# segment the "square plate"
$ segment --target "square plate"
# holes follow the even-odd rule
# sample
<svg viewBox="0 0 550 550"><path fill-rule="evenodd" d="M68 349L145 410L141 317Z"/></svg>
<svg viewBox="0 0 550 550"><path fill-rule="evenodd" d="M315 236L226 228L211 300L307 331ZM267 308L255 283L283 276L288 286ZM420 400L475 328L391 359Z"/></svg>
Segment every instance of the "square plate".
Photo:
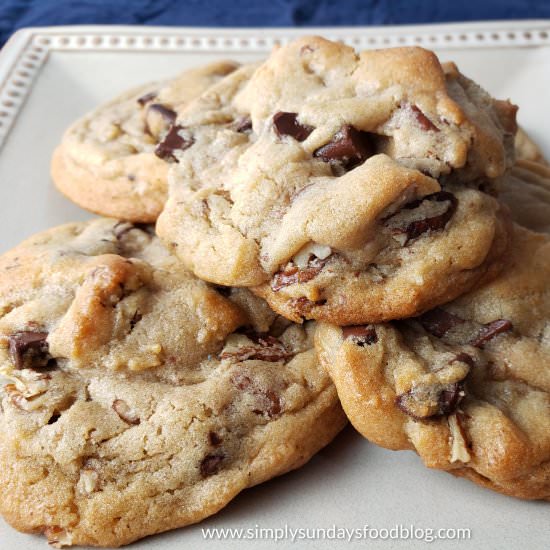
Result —
<svg viewBox="0 0 550 550"><path fill-rule="evenodd" d="M265 57L272 47L302 34L318 34L348 43L359 49L417 44L436 50L442 60L455 60L462 70L499 98L510 98L520 106L519 122L550 157L550 133L543 133L550 118L550 21L528 21L424 26L308 29L214 29L115 27L67 27L24 29L15 34L0 54L0 197L2 223L0 254L35 232L66 222L87 219L91 216L70 203L53 189L49 177L50 155L68 124L101 102L136 84L171 76L185 68L223 57L244 61ZM493 493L442 472L426 470L413 452L394 453L371 445L348 427L336 440L301 469L241 494L223 511L197 525L141 541L131 548L169 550L183 547L236 548L344 548L350 543L375 548L422 548L435 537L437 548L548 548L548 503L524 502ZM17 533L0 520L0 548L36 550L46 547L43 539ZM225 541L221 536L208 540L204 529L237 529Z"/></svg>

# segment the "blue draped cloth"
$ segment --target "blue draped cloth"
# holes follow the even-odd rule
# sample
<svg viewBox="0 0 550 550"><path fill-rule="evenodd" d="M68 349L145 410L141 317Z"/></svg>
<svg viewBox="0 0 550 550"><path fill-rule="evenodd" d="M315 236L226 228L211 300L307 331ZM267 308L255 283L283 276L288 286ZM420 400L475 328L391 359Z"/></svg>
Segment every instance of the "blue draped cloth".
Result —
<svg viewBox="0 0 550 550"><path fill-rule="evenodd" d="M81 24L121 24L144 25L245 27L250 26L336 26L406 24L484 20L550 18L550 0L478 0L469 2L453 0L272 0L179 0L0 0L0 46L20 27Z"/></svg>

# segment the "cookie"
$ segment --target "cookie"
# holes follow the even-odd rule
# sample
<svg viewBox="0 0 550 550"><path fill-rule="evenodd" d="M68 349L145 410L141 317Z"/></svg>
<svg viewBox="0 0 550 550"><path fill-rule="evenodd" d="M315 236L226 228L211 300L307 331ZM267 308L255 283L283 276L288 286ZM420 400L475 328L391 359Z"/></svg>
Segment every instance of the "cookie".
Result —
<svg viewBox="0 0 550 550"><path fill-rule="evenodd" d="M51 172L54 183L63 194L81 207L96 213L137 222L154 222L166 201L166 164L154 154L155 145L163 136L179 109L214 83L238 67L234 62L222 61L185 71L172 81L151 83L125 93L76 121L66 132L52 159Z"/></svg>
<svg viewBox="0 0 550 550"><path fill-rule="evenodd" d="M514 220L529 229L540 232L550 233L550 166L541 163L527 160L519 160L507 176L503 179L500 191L500 198L510 209Z"/></svg>
<svg viewBox="0 0 550 550"><path fill-rule="evenodd" d="M158 148L170 165L169 199L156 227L159 235L197 276L222 285L250 287L277 311L291 320L318 319L344 324L380 321L413 315L454 298L497 271L508 241L506 214L496 200L487 193L513 160L513 136L515 129L515 107L505 102L495 103L481 88L460 74L452 64L443 69L434 54L420 48L400 48L357 53L347 46L312 37L302 38L278 50L259 68L245 67L233 73L188 105Z"/></svg>
<svg viewBox="0 0 550 550"><path fill-rule="evenodd" d="M336 435L346 422L333 385L319 362L313 346L313 324L297 326L277 316L245 289L218 291L193 277L163 246L149 229L105 218L85 223L65 225L37 235L0 258L0 370L11 381L3 388L0 413L0 513L20 531L44 533L53 545L119 546L154 533L196 522L218 511L242 490L300 466Z"/></svg>
<svg viewBox="0 0 550 550"><path fill-rule="evenodd" d="M515 137L515 152L517 160L526 160L544 164L548 164L542 152L539 147L530 137L525 131L519 128Z"/></svg>
<svg viewBox="0 0 550 550"><path fill-rule="evenodd" d="M315 336L321 359L336 385L343 407L354 426L371 441L386 448L415 450L428 467L444 470L505 494L526 499L550 499L550 286L550 238L516 226L513 245L507 266L497 279L452 302L414 319L385 324L339 327L322 323Z"/></svg>

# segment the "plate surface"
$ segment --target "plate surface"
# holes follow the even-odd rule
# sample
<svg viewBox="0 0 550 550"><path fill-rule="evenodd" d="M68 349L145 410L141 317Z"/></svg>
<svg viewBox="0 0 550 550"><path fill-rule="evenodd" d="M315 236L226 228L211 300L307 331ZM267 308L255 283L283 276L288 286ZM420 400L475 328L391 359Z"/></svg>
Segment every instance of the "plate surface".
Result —
<svg viewBox="0 0 550 550"><path fill-rule="evenodd" d="M19 30L0 53L0 191L1 217L0 254L35 232L63 223L91 217L55 192L49 177L49 157L67 125L99 103L136 84L170 76L187 67L224 57L244 61L262 58L274 46L301 34L317 34L344 41L360 49L417 44L436 50L442 60L454 60L465 74L473 78L497 97L510 98L520 106L519 122L550 157L550 133L546 129L550 116L550 21L530 21L409 27L296 29L212 29L117 27L63 27ZM534 549L549 548L549 504L524 502L499 495L444 473L426 470L413 452L395 453L374 447L348 428L301 470L244 492L221 513L197 525L144 540L131 547L135 549L175 550L181 548L336 548L368 546L374 548L424 548L436 536L433 548ZM17 533L0 520L0 549L45 549L45 540ZM243 529L231 537L207 539L204 529ZM470 530L465 540L456 540L458 529Z"/></svg>

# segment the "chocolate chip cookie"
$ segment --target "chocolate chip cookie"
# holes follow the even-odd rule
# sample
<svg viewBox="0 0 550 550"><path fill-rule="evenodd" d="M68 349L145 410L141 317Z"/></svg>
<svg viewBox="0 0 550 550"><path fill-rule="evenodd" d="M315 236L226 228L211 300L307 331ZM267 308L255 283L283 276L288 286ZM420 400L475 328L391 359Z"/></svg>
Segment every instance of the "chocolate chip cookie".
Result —
<svg viewBox="0 0 550 550"><path fill-rule="evenodd" d="M329 442L346 423L334 386L320 365L313 345L313 324L297 326L273 314L258 298L243 289L219 291L196 279L163 247L149 228L100 218L87 223L65 225L37 235L0 258L0 372L10 380L1 393L0 424L0 512L19 531L44 533L53 545L120 546L144 536L194 523L218 511L243 489L303 465L314 453Z"/></svg>
<svg viewBox="0 0 550 550"><path fill-rule="evenodd" d="M345 411L356 428L374 443L390 449L411 449L416 451L428 467L445 470L502 493L526 499L550 499L550 286L550 238L516 226L513 245L506 267L497 279L448 304L432 310L416 318L392 323L344 327L321 324L315 336L321 359L335 383Z"/></svg>
<svg viewBox="0 0 550 550"><path fill-rule="evenodd" d="M58 189L71 200L80 206L93 212L137 222L154 222L161 210L166 199L166 165L154 153L155 145L165 134L177 111L215 82L235 69L238 65L232 62L224 61L185 71L174 80L149 84L128 92L101 106L74 123L66 132L61 143L54 153L51 168L52 177Z"/></svg>
<svg viewBox="0 0 550 550"><path fill-rule="evenodd" d="M251 287L281 314L292 320L323 319L339 324L374 322L414 315L452 299L497 272L508 242L507 218L499 203L488 193L513 160L515 107L506 102L494 102L482 89L459 73L454 65L441 66L434 54L420 48L399 48L358 53L344 45L309 36L277 50L258 68L246 67L231 74L188 105L157 149L171 165L169 199L156 227L160 236L197 276L220 284Z"/></svg>
<svg viewBox="0 0 550 550"><path fill-rule="evenodd" d="M550 167L543 163L526 160L519 160L503 180L500 192L500 198L511 210L514 221L534 231L550 233Z"/></svg>

